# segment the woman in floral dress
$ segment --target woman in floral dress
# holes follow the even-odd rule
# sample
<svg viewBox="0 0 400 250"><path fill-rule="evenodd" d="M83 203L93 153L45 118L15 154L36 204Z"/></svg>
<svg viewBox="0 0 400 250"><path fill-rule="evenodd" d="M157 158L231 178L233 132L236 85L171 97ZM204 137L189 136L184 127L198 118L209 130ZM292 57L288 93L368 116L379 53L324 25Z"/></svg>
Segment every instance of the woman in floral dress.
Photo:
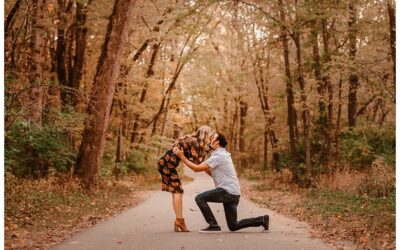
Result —
<svg viewBox="0 0 400 250"><path fill-rule="evenodd" d="M186 157L197 164L199 164L204 161L210 150L209 145L211 138L215 133L211 127L207 126L202 126L194 133L178 139L172 146L158 161L158 170L161 175L162 185L162 191L171 192L172 194L173 206L176 217L174 224L174 230L177 232L190 232L187 228L183 217L182 206L183 188L178 174L176 169L179 165L180 159L172 152L172 148L176 145L180 147L183 151Z"/></svg>

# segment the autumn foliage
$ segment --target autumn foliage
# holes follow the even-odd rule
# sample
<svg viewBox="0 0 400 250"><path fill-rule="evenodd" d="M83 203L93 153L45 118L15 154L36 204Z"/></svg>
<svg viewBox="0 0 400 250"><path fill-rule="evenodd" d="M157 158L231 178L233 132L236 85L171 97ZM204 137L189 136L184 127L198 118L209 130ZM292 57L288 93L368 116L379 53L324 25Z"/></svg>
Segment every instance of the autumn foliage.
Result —
<svg viewBox="0 0 400 250"><path fill-rule="evenodd" d="M189 133L206 124L227 135L228 149L232 154L239 174L265 182L264 176L271 174L279 181L283 172L288 184L298 188L320 188L324 182L331 192L344 191L356 196L390 197L394 194L395 142L395 84L396 80L395 13L394 1L309 0L269 1L247 0L221 1L124 0L108 1L41 0L25 1L5 1L5 82L5 176L7 185L23 186L24 181L37 182L46 181L48 177L71 178L81 187L76 193L99 189L106 183L134 175L156 176L156 159L179 136ZM339 177L349 174L364 181L351 187L337 184ZM9 208L11 203L6 203L6 220L20 213ZM15 193L6 190L6 200L13 201ZM390 212L394 203L383 208ZM29 223L19 220L20 226Z"/></svg>

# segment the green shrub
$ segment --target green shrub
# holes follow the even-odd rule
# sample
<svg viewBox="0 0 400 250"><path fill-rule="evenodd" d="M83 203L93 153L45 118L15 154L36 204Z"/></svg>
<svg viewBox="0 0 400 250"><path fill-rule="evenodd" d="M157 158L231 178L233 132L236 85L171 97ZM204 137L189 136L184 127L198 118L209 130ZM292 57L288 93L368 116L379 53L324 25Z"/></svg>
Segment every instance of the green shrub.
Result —
<svg viewBox="0 0 400 250"><path fill-rule="evenodd" d="M73 164L75 161L75 154L73 153L67 136L63 130L49 126L40 126L27 122L17 122L6 135L5 140L5 160L6 170L11 172L17 176L31 176L36 178L45 176L52 167L58 171L63 171L67 169L68 164Z"/></svg>
<svg viewBox="0 0 400 250"><path fill-rule="evenodd" d="M360 194L367 194L371 196L378 197L383 197L390 196L395 190L395 172L393 168L387 164L383 157L378 157L372 164L371 168L366 175L358 190Z"/></svg>
<svg viewBox="0 0 400 250"><path fill-rule="evenodd" d="M311 160L313 168L313 173L319 172L323 171L321 169L324 162L319 155L321 151L321 144L312 141L311 146ZM276 161L277 168L280 169L289 168L291 164L291 155L290 148L275 152L279 159L279 161ZM296 147L297 160L296 163L298 173L300 177L305 174L305 164L304 166L305 158L305 149L303 144L297 144Z"/></svg>
<svg viewBox="0 0 400 250"><path fill-rule="evenodd" d="M341 133L340 137L341 145L340 155L341 159L347 162L356 169L362 169L369 168L375 159L382 156L388 164L394 166L395 164L395 131L394 127L388 125L383 127L369 126L361 127L347 130Z"/></svg>
<svg viewBox="0 0 400 250"><path fill-rule="evenodd" d="M135 150L130 153L127 158L125 163L124 164L125 167L128 172L133 172L139 174L143 174L148 173L152 170L149 168L154 167L155 169L155 166L148 166L146 163L146 156L143 152L139 150Z"/></svg>
<svg viewBox="0 0 400 250"><path fill-rule="evenodd" d="M132 173L144 175L158 176L157 163L159 158L164 154L165 150L171 146L174 140L159 136L154 136L148 144L143 143L134 145L125 153L121 162L115 163L116 140L108 141L107 140L101 169L102 177L108 176L112 173L115 177L119 178L120 176Z"/></svg>
<svg viewBox="0 0 400 250"><path fill-rule="evenodd" d="M382 159L388 166L393 168L395 165L395 131L394 127L389 125L379 126L368 125L346 130L341 133L339 138L340 142L340 149L339 156L342 164L349 165L352 170L365 170L370 169L376 159ZM323 135L319 132L314 131L311 143L311 154L312 174L315 175L327 173L328 170L327 165L328 165L325 148L325 140ZM296 161L297 178L301 184L305 176L305 149L303 143L296 144L297 162ZM275 152L279 159L277 163L277 169L289 168L291 164L291 160L290 147L285 148Z"/></svg>
<svg viewBox="0 0 400 250"><path fill-rule="evenodd" d="M79 115L72 109L67 108L62 112L52 109L46 110L43 116L43 120L42 125L35 124L25 120L21 119L14 122L5 133L5 169L17 176L22 177L30 177L39 178L47 175L50 169L57 171L66 171L68 167L75 163L76 157L76 153L71 142L71 138L79 136L82 125L83 116Z"/></svg>

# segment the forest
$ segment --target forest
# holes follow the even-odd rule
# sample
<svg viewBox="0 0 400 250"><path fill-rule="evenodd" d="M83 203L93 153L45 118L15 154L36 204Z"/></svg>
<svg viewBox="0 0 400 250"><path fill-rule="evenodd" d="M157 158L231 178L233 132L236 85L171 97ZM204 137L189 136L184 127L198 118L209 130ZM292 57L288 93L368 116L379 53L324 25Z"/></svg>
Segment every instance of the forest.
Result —
<svg viewBox="0 0 400 250"><path fill-rule="evenodd" d="M226 135L239 177L258 181L257 192L263 198L273 189L315 195L321 199L320 191L355 204L338 204L341 208L348 206L362 229L343 232L344 237L371 249L392 249L395 238L395 164L396 52L395 0L146 0L6 0L4 4L4 43L5 235L6 247L25 246L23 240L40 223L35 221L35 217L46 220L45 207L71 207L80 202L93 203L93 199L103 199L105 190L120 193L121 183L131 182L129 189L141 190L140 185L158 185L157 160L176 139L206 125ZM256 202L265 203L264 199L254 198ZM76 214L65 220L76 220ZM368 210L359 211L367 203Z"/></svg>

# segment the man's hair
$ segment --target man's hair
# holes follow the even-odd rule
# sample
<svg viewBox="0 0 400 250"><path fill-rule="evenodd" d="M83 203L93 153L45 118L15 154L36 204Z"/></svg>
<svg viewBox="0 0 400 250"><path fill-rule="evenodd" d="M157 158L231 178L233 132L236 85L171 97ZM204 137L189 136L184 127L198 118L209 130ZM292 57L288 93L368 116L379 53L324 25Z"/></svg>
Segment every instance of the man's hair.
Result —
<svg viewBox="0 0 400 250"><path fill-rule="evenodd" d="M224 135L220 133L216 133L218 134L217 141L218 141L220 146L224 148L226 147L228 143Z"/></svg>

